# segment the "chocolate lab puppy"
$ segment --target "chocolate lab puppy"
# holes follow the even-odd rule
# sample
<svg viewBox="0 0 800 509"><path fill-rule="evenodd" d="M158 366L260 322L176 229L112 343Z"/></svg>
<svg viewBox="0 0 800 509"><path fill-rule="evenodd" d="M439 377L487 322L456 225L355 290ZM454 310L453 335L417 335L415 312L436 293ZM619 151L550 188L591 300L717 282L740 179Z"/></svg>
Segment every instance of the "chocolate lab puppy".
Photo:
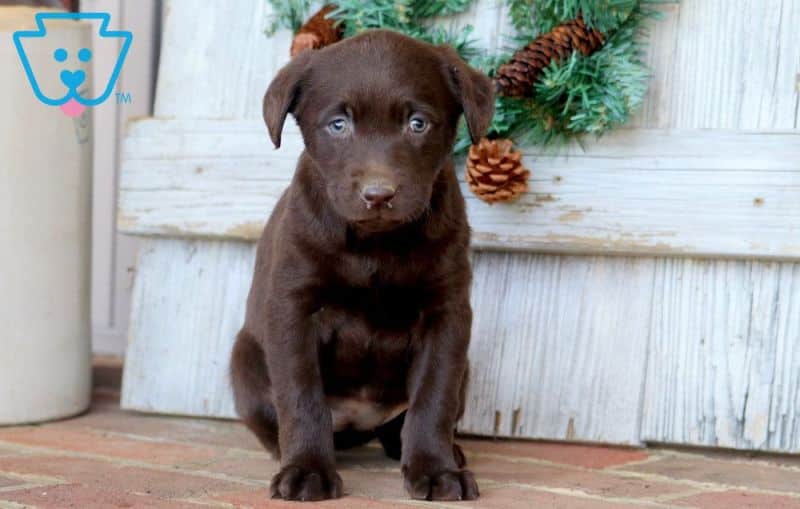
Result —
<svg viewBox="0 0 800 509"><path fill-rule="evenodd" d="M245 322L233 349L231 371L237 411L264 446L281 460L281 470L271 481L272 496L292 500L317 500L342 496L342 481L335 469L334 448L353 446L378 437L388 455L400 460L406 488L412 498L432 500L476 499L479 490L454 439L454 426L463 412L471 321L470 301L469 226L451 155L458 123L463 112L473 141L484 135L493 113L493 93L490 79L467 66L450 47L435 47L390 31L371 31L317 51L305 50L280 71L265 93L263 114L272 141L278 148L285 119L291 112L299 125L305 144L293 180L277 204L260 240Z"/></svg>

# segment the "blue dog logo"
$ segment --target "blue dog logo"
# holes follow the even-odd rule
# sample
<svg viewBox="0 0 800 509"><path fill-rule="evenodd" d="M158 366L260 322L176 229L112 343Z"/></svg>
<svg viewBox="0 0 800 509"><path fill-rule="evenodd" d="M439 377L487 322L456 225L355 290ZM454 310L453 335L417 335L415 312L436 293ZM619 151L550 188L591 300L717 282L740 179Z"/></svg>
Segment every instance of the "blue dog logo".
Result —
<svg viewBox="0 0 800 509"><path fill-rule="evenodd" d="M88 107L95 106L102 103L108 99L115 87L122 67L133 39L131 31L109 31L110 14L106 13L41 12L35 15L37 30L18 31L13 34L13 39L23 67L35 95L42 103L52 106L59 106L64 113L71 117L77 117ZM97 96L91 97L86 79L86 71L80 68L87 67L93 56L89 48L55 48L52 52L52 58L65 66L59 75L60 86L66 87L66 92L62 94L61 90L47 94L43 92L43 83L48 82L47 78L42 76L37 79L26 51L26 45L46 40L47 32L46 23L51 20L69 20L100 21L99 36L105 39L120 38L122 44L117 60L105 86Z"/></svg>

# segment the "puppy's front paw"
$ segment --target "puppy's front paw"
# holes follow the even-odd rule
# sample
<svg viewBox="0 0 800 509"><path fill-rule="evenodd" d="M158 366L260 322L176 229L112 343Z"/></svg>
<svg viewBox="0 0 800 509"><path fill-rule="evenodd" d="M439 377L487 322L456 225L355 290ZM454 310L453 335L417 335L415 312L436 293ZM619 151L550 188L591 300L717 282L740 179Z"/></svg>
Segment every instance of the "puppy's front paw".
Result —
<svg viewBox="0 0 800 509"><path fill-rule="evenodd" d="M342 480L338 473L332 468L312 468L291 464L282 468L273 478L271 482L271 493L273 498L281 498L286 500L305 501L317 501L342 497Z"/></svg>
<svg viewBox="0 0 800 509"><path fill-rule="evenodd" d="M473 474L468 470L447 470L430 474L420 473L416 474L404 468L405 487L412 499L436 501L473 500L479 498L479 490Z"/></svg>

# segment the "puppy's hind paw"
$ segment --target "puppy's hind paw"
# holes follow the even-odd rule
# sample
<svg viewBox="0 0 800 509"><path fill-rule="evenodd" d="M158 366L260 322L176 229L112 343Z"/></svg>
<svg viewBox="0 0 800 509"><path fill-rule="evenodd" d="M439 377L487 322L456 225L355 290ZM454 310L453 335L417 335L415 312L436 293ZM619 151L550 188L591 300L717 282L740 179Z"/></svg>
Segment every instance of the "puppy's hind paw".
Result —
<svg viewBox="0 0 800 509"><path fill-rule="evenodd" d="M413 499L435 501L476 500L479 496L479 490L473 474L467 470L458 470L441 472L434 475L423 475L418 477L406 476L405 481L406 490Z"/></svg>
<svg viewBox="0 0 800 509"><path fill-rule="evenodd" d="M278 498L286 500L303 501L318 501L328 499L338 498L342 496L342 481L340 475L332 468L310 468L299 465L286 465L273 478L271 482L271 492L272 498Z"/></svg>

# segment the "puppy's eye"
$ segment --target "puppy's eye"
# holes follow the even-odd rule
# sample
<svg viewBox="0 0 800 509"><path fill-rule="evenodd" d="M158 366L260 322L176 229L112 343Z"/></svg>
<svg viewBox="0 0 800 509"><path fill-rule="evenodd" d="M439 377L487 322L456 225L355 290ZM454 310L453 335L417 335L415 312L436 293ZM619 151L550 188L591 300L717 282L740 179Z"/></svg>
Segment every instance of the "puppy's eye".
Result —
<svg viewBox="0 0 800 509"><path fill-rule="evenodd" d="M347 118L343 117L337 117L330 121L327 126L328 131L332 134L339 136L346 134L349 130L349 122Z"/></svg>
<svg viewBox="0 0 800 509"><path fill-rule="evenodd" d="M419 134L425 132L429 125L428 121L421 116L415 115L410 118L408 126L409 130L413 133Z"/></svg>

